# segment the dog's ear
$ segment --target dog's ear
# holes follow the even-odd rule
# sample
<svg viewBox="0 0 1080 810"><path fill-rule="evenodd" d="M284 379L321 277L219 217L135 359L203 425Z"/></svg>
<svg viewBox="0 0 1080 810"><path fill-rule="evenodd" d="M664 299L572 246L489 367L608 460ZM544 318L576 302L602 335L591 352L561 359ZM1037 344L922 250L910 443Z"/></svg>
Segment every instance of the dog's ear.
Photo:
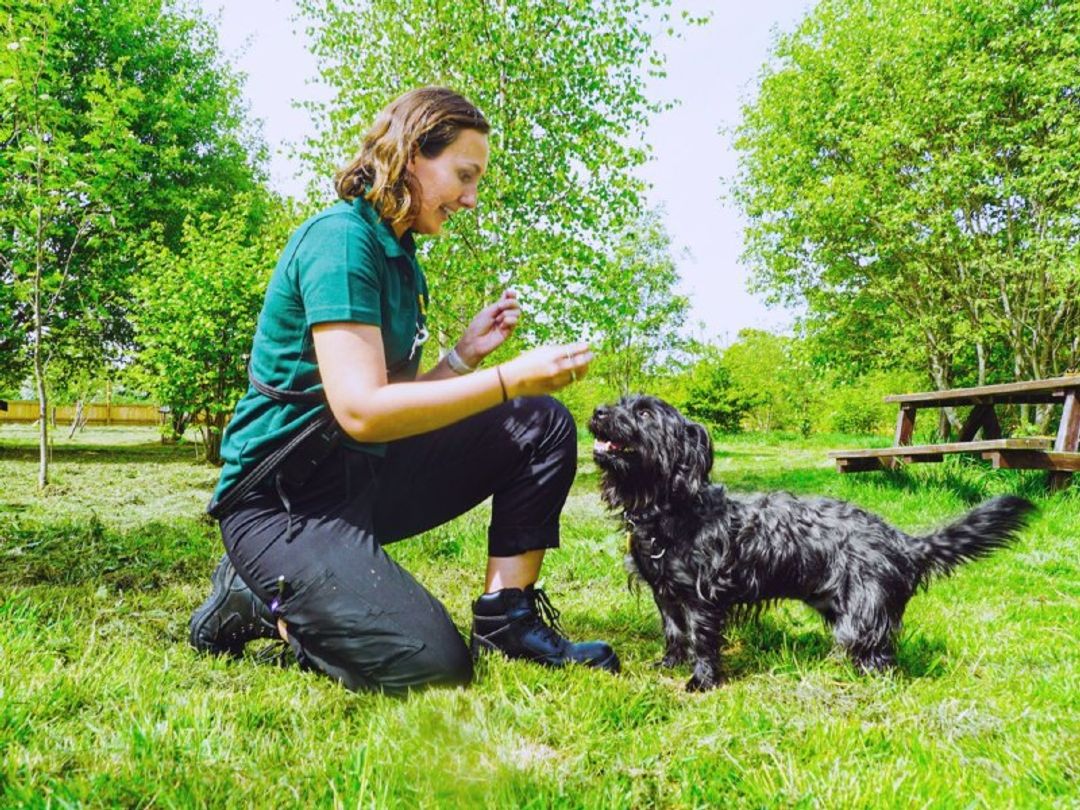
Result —
<svg viewBox="0 0 1080 810"><path fill-rule="evenodd" d="M685 500L694 498L701 489L709 485L709 475L713 462L713 445L709 433L702 425L692 422L687 422L681 454L672 482L673 497L677 500Z"/></svg>
<svg viewBox="0 0 1080 810"><path fill-rule="evenodd" d="M702 424L694 423L693 427L696 431L700 446L703 456L702 461L704 466L702 472L702 477L707 481L714 462L714 448L710 433Z"/></svg>

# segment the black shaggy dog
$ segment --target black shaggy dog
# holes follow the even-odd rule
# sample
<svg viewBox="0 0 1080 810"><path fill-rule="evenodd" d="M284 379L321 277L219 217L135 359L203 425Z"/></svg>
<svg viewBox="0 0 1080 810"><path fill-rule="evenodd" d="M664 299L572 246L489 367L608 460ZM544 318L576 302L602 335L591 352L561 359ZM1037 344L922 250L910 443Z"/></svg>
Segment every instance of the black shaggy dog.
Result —
<svg viewBox="0 0 1080 810"><path fill-rule="evenodd" d="M602 496L607 505L620 512L630 534L628 568L649 584L662 617L665 645L662 667L687 662L694 664L688 690L705 690L719 685L718 653L729 619L771 600L794 597L816 609L831 627L836 641L862 670L881 669L895 664L895 641L908 600L933 575L945 575L963 561L980 557L1011 542L1034 506L1023 498L1007 496L987 501L951 525L923 537L910 537L876 516L843 501L800 498L782 492L734 496L708 480L714 454L709 433L662 400L648 396L628 396L614 405L597 407L588 425L595 437L594 458L602 472Z"/></svg>

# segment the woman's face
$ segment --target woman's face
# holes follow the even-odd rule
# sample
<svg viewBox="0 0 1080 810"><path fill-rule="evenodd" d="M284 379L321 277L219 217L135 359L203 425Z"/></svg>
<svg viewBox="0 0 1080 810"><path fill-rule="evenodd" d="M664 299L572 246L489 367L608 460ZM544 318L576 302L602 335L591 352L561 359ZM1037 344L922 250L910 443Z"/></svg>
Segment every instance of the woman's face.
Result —
<svg viewBox="0 0 1080 810"><path fill-rule="evenodd" d="M435 158L427 158L418 153L408 164L408 169L418 182L421 190L419 211L408 227L420 234L438 234L453 213L463 208L473 209L477 203L477 185L486 170L488 159L488 140L486 135L475 130L463 129L458 137Z"/></svg>

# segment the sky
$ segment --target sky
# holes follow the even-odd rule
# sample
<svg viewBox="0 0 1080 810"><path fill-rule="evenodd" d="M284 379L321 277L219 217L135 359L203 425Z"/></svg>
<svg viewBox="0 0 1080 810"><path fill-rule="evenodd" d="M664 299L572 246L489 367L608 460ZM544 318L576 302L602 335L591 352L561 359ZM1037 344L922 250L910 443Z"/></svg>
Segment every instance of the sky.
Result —
<svg viewBox="0 0 1080 810"><path fill-rule="evenodd" d="M743 220L734 204L725 199L725 190L738 165L729 130L738 123L742 104L753 98L755 83L776 33L791 31L812 6L811 0L756 0L750 3L721 0L675 0L673 16L685 9L696 15L713 12L708 24L687 30L683 38L658 43L667 56L667 78L650 84L650 97L680 100L677 108L657 115L646 136L655 158L641 170L641 177L652 185L648 197L649 205L663 205L666 228L671 236L682 281L681 290L691 301L690 332L701 338L728 344L743 327L783 331L790 327L795 313L766 306L762 297L747 291L748 272L741 261ZM264 136L271 149L271 184L281 193L300 196L308 181L300 164L288 158L288 143L299 143L314 131L308 114L293 107L295 101L326 97L326 90L312 83L318 73L301 27L293 22L294 0L196 0L206 13L218 17L220 41L227 56L246 75L245 92L253 115L262 120Z"/></svg>

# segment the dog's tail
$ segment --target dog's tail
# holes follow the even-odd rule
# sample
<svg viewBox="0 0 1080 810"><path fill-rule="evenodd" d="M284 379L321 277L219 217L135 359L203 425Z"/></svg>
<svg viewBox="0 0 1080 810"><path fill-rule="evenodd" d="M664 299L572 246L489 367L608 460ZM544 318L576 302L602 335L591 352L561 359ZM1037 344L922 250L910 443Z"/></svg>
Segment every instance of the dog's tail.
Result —
<svg viewBox="0 0 1080 810"><path fill-rule="evenodd" d="M936 575L946 575L961 563L988 555L995 550L1006 546L1015 540L1015 534L1026 524L1028 516L1035 508L1034 504L1023 498L1015 496L1001 496L981 504L959 520L929 535L913 539L915 547L921 558L923 579Z"/></svg>

